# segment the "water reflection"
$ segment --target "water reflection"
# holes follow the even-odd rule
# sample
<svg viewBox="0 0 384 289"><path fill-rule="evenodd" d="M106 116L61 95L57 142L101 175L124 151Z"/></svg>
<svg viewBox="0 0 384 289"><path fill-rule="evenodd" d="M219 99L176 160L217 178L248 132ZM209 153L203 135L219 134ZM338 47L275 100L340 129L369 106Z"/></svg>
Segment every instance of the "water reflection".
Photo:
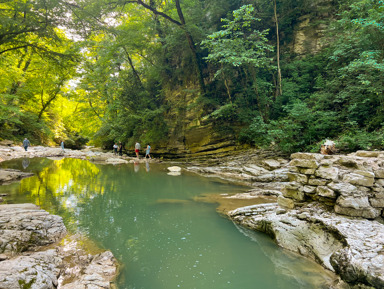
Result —
<svg viewBox="0 0 384 289"><path fill-rule="evenodd" d="M139 171L140 167L140 166L139 162L134 162L134 172L137 173Z"/></svg>
<svg viewBox="0 0 384 289"><path fill-rule="evenodd" d="M30 163L30 159L28 158L24 158L22 161L22 165L23 169L26 169L29 165Z"/></svg>
<svg viewBox="0 0 384 289"><path fill-rule="evenodd" d="M148 161L146 161L146 172L149 172L150 170L150 166Z"/></svg>
<svg viewBox="0 0 384 289"><path fill-rule="evenodd" d="M297 262L304 264L300 267L284 261L285 254L267 238L256 239L259 246L238 232L231 222L219 216L215 211L215 205L195 202L192 200L203 193L210 194L241 192L246 188L233 186L208 178L201 178L184 172L178 177L168 176L166 168L153 164L140 170L139 163L115 166L111 165L97 165L87 161L72 159L51 160L45 159L32 159L27 169L37 175L10 186L0 186L0 192L4 191L11 192L14 202L30 202L35 203L52 213L62 216L68 229L81 232L97 242L102 247L110 249L124 265L118 288L165 289L181 288L218 289L276 289L319 288L299 273L306 266L305 260L297 257ZM20 168L20 161L2 163L1 166ZM312 273L324 281L329 277L320 270Z"/></svg>

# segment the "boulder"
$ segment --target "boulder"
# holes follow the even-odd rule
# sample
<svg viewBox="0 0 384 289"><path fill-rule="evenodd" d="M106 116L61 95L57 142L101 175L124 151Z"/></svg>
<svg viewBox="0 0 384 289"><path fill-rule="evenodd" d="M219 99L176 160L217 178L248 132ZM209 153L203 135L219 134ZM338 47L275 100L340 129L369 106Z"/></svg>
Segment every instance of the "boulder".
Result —
<svg viewBox="0 0 384 289"><path fill-rule="evenodd" d="M283 196L288 198L293 199L297 201L302 201L305 199L305 195L300 184L293 182L284 187L282 191Z"/></svg>
<svg viewBox="0 0 384 289"><path fill-rule="evenodd" d="M329 188L325 186L318 186L316 190L317 194L318 195L322 197L328 198L335 199L337 198L337 194L332 190Z"/></svg>
<svg viewBox="0 0 384 289"><path fill-rule="evenodd" d="M61 240L66 234L66 229L62 219L60 216L52 215L33 204L8 204L4 205L0 205L0 231L1 233L0 252L11 255L17 253L33 249L55 243Z"/></svg>
<svg viewBox="0 0 384 289"><path fill-rule="evenodd" d="M326 185L333 190L345 196L353 195L356 191L357 193L357 187L351 184L347 183L338 183L332 182Z"/></svg>
<svg viewBox="0 0 384 289"><path fill-rule="evenodd" d="M266 168L270 170L274 170L279 168L281 167L281 163L279 161L272 159L266 159L262 161L262 163Z"/></svg>
<svg viewBox="0 0 384 289"><path fill-rule="evenodd" d="M302 184L306 184L308 181L308 176L304 174L290 173L287 174L289 181L294 182L292 181Z"/></svg>
<svg viewBox="0 0 384 289"><path fill-rule="evenodd" d="M374 183L374 177L364 175L357 173L352 173L344 175L343 180L343 182L361 186L372 187Z"/></svg>
<svg viewBox="0 0 384 289"><path fill-rule="evenodd" d="M375 177L377 178L384 179L384 168L381 168L374 171L374 173Z"/></svg>
<svg viewBox="0 0 384 289"><path fill-rule="evenodd" d="M57 288L58 282L58 278L60 271L60 267L62 264L62 260L57 255L56 250L51 249L45 251L32 253L27 256L18 256L12 259L6 260L0 262L0 288L5 289L25 288L38 289L46 288L47 289L53 289Z"/></svg>
<svg viewBox="0 0 384 289"><path fill-rule="evenodd" d="M278 245L289 250L293 251L315 260L326 268L339 274L342 279L356 287L352 288L384 288L384 259L382 251L384 246L384 225L376 221L361 219L354 219L334 214L319 206L313 205L303 206L299 208L277 213L277 207L259 205L231 211L227 215L237 223L249 228L266 233L274 238ZM323 288L334 288L333 286Z"/></svg>
<svg viewBox="0 0 384 289"><path fill-rule="evenodd" d="M278 205L284 208L293 209L295 206L295 204L293 200L289 198L286 198L282 196L279 196L277 200Z"/></svg>
<svg viewBox="0 0 384 289"><path fill-rule="evenodd" d="M291 159L299 159L314 160L319 161L323 159L324 157L323 155L314 153L307 153L297 152L299 153L295 153L291 154Z"/></svg>
<svg viewBox="0 0 384 289"><path fill-rule="evenodd" d="M325 166L321 166L316 170L315 175L316 176L320 178L333 180L334 181L338 179L339 169L335 167Z"/></svg>
<svg viewBox="0 0 384 289"><path fill-rule="evenodd" d="M181 167L175 166L170 167L166 168L171 172L180 172L181 171Z"/></svg>
<svg viewBox="0 0 384 289"><path fill-rule="evenodd" d="M13 144L13 141L7 140L4 140L0 141L0 146L13 146L14 142Z"/></svg>
<svg viewBox="0 0 384 289"><path fill-rule="evenodd" d="M301 168L309 168L309 169L313 168L317 168L319 165L319 164L316 160L312 159L293 159L289 164L289 166L293 166Z"/></svg>

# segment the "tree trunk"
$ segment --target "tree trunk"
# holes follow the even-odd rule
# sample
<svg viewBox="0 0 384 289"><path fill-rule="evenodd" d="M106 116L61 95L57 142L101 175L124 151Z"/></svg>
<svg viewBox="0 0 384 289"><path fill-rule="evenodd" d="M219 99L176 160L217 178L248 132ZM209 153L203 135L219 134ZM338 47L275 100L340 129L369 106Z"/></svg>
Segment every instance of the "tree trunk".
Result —
<svg viewBox="0 0 384 289"><path fill-rule="evenodd" d="M205 88L204 80L202 71L201 60L199 55L196 50L195 44L192 36L187 29L185 24L185 20L182 12L179 0L175 0L175 3L178 14L180 21L178 21L169 16L168 15L145 3L141 0L137 0L137 3L149 10L155 14L161 16L180 27L184 32L186 36L189 46L193 55L194 60L199 80L200 87L202 92L205 93L206 89Z"/></svg>
<svg viewBox="0 0 384 289"><path fill-rule="evenodd" d="M276 0L274 0L274 14L276 30L276 34L277 50L277 69L278 74L277 85L278 85L276 89L278 93L276 94L278 95L282 95L282 86L281 82L282 82L281 76L280 61L280 54L279 35L279 30L277 14L277 7Z"/></svg>

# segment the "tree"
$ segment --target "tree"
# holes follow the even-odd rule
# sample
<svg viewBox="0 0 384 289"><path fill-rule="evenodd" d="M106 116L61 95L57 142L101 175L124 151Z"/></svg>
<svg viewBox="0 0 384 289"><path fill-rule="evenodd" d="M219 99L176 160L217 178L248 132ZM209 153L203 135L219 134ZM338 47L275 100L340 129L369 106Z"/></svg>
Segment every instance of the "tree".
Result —
<svg viewBox="0 0 384 289"><path fill-rule="evenodd" d="M212 63L216 64L220 67L215 74L215 77L220 76L223 78L229 99L232 103L231 95L226 74L227 70L241 68L252 76L254 89L258 102L259 112L262 117L267 118L265 107L262 107L262 100L260 99L257 81L257 70L261 68L272 68L271 60L266 54L274 49L268 44L268 40L266 36L268 34L268 30L259 31L254 29L255 22L261 20L252 16L254 9L252 5L246 5L237 10L233 11L233 20L225 19L221 19L225 23L222 30L214 33L210 35L202 42L202 46L208 49L209 53L205 59Z"/></svg>

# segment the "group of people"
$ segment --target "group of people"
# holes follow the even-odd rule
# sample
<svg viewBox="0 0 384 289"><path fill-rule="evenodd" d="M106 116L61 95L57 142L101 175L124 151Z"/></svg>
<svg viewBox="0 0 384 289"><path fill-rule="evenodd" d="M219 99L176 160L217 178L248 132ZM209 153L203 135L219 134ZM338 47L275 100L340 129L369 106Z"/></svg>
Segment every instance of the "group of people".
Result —
<svg viewBox="0 0 384 289"><path fill-rule="evenodd" d="M117 155L118 153L121 157L123 153L123 146L120 140L119 145L116 143L113 145L114 154Z"/></svg>
<svg viewBox="0 0 384 289"><path fill-rule="evenodd" d="M141 147L140 143L137 142L135 145L135 149L136 157L139 158L139 153L141 149ZM147 146L145 156L146 159L148 157L150 160L151 158L150 153L151 147L148 143Z"/></svg>
<svg viewBox="0 0 384 289"><path fill-rule="evenodd" d="M120 154L118 155L122 156L123 146L121 142L119 142L119 146L116 142L113 146L113 150L115 155ZM135 153L137 158L139 158L139 152L140 154L141 147L140 143L137 142L135 145ZM151 159L150 153L151 147L149 144L147 144L145 156L145 158L147 158Z"/></svg>

